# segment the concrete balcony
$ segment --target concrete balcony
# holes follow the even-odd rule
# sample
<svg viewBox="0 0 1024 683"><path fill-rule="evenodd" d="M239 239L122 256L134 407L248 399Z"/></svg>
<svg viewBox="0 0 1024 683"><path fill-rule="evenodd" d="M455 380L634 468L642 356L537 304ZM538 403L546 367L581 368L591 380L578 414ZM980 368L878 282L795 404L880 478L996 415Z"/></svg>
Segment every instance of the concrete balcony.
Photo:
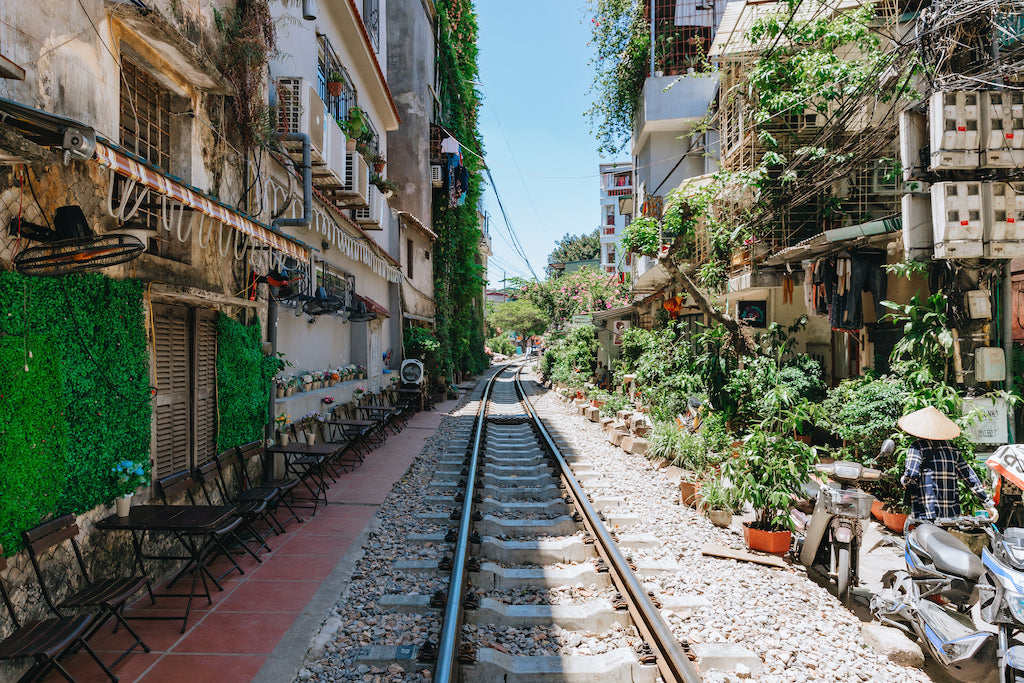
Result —
<svg viewBox="0 0 1024 683"><path fill-rule="evenodd" d="M694 73L680 76L655 76L646 79L634 124L633 150L641 148L650 134L660 132L686 133L692 125L705 116L717 90L719 78L717 74Z"/></svg>

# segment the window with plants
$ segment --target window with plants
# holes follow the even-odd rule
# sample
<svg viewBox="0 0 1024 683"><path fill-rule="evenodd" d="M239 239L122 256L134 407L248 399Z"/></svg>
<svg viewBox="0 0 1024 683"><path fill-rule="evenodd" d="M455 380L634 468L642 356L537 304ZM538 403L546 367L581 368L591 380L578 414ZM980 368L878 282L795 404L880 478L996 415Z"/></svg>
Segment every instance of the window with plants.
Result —
<svg viewBox="0 0 1024 683"><path fill-rule="evenodd" d="M111 501L119 492L112 468L123 459L144 463L148 473L151 412L148 357L141 283L135 280L118 281L96 274L55 277L31 277L5 272L0 273L0 310L10 313L0 317L0 538L5 554L13 554L21 548L20 532L51 515L83 512Z"/></svg>

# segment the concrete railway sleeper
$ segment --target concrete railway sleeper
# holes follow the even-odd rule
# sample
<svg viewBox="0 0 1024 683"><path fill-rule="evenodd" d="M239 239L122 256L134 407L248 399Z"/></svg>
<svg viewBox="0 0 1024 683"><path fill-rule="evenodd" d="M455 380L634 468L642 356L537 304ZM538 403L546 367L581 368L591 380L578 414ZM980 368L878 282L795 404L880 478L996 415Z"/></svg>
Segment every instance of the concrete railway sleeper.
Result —
<svg viewBox="0 0 1024 683"><path fill-rule="evenodd" d="M588 500L570 468L573 454L563 454L530 404L515 367L507 367L477 388L472 397L477 417L467 437L465 454L451 447L436 468L425 498L434 511L420 517L449 529L447 535L417 534L408 541L452 544L452 551L439 561L397 561L395 568L405 572L449 577L448 588L431 595L386 595L377 603L381 609L403 613L441 612L441 629L437 640L421 644L415 651L421 665L434 664L433 681L503 681L507 683L545 681L701 681L700 676L658 611L658 598L649 595L619 548L650 544L650 538L621 535L617 542L601 520L621 513L612 501L605 501L601 512ZM574 641L573 632L609 634L598 653L582 647L561 656L525 654L502 639L542 638L552 630ZM571 604L551 599L551 594L572 596Z"/></svg>

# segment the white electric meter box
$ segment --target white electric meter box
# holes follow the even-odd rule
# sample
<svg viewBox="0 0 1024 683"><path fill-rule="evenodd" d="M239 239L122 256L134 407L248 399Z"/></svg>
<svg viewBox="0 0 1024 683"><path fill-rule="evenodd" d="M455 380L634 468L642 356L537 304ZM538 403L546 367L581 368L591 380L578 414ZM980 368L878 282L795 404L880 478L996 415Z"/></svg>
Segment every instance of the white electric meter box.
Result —
<svg viewBox="0 0 1024 683"><path fill-rule="evenodd" d="M985 257L993 259L1008 259L1024 256L1024 183L996 183L986 183L983 187L985 194Z"/></svg>
<svg viewBox="0 0 1024 683"><path fill-rule="evenodd" d="M965 293L965 301L969 316L973 319L991 319L991 299L988 292L984 290L972 290Z"/></svg>
<svg viewBox="0 0 1024 683"><path fill-rule="evenodd" d="M978 168L979 156L981 109L979 105L980 93L973 91L941 91L933 94L929 100L929 124L931 157L930 164L931 170Z"/></svg>
<svg viewBox="0 0 1024 683"><path fill-rule="evenodd" d="M899 118L899 137L901 164L903 168L903 179L907 181L920 177L928 170L929 160L922 157L922 149L928 146L927 118L924 114L912 109L908 109L901 112Z"/></svg>
<svg viewBox="0 0 1024 683"><path fill-rule="evenodd" d="M975 350L975 381L982 382L1004 381L1006 376L1005 354L1001 347L980 347Z"/></svg>
<svg viewBox="0 0 1024 683"><path fill-rule="evenodd" d="M1024 92L1008 91L990 91L982 93L983 122L981 152L981 166L988 168L1016 168L1024 165Z"/></svg>
<svg viewBox="0 0 1024 683"><path fill-rule="evenodd" d="M971 258L982 257L984 253L984 232L982 218L983 205L982 194L982 183L973 181L943 182L933 184L931 188L931 203L934 245L934 258Z"/></svg>
<svg viewBox="0 0 1024 683"><path fill-rule="evenodd" d="M902 213L902 233L905 259L915 261L930 261L933 256L933 235L931 205L930 194L914 194L908 193L903 195L901 199Z"/></svg>

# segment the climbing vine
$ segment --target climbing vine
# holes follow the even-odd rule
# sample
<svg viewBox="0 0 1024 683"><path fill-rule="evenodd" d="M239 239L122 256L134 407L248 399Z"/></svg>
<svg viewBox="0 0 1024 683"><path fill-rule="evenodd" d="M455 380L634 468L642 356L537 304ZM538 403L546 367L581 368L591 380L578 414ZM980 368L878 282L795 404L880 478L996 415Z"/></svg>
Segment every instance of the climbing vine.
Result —
<svg viewBox="0 0 1024 683"><path fill-rule="evenodd" d="M430 368L432 384L443 386L452 381L455 372L478 373L486 367L487 361L483 351L483 267L479 262L479 248L481 237L477 207L482 192L481 167L482 144L478 129L479 96L472 83L479 79L477 60L477 21L471 0L438 0L438 63L441 109L440 124L462 144L463 161L469 180L464 198L452 205L449 194L438 191L433 196L433 224L439 236L434 249L434 271L437 320L436 334L439 345L434 366Z"/></svg>
<svg viewBox="0 0 1024 683"><path fill-rule="evenodd" d="M266 67L270 58L276 51L276 29L270 9L269 0L241 0L236 7L225 9L223 13L214 8L215 24L222 37L218 58L218 66L235 91L232 106L244 147L250 149L269 138L270 131L269 108L265 102Z"/></svg>

